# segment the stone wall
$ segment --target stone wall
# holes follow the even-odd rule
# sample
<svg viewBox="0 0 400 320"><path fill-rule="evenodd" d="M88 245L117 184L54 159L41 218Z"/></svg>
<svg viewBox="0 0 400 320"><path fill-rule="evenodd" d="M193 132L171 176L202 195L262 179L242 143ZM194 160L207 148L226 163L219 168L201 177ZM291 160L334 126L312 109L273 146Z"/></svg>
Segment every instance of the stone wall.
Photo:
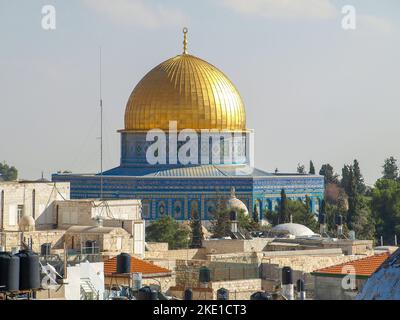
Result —
<svg viewBox="0 0 400 320"><path fill-rule="evenodd" d="M161 286L161 291L166 292L170 289L170 288L175 286L175 280L174 276L168 276L147 278L144 274L143 277L142 282L142 286L150 285L154 285ZM117 285L122 285L126 286L130 285L130 281L129 277L115 277L105 276L105 285L108 289L111 283L111 281L113 286Z"/></svg>
<svg viewBox="0 0 400 320"><path fill-rule="evenodd" d="M191 288L192 290L192 300L213 300L214 298L214 293L213 289L209 288ZM167 293L170 295L179 299L184 299L184 292L187 288L179 286L174 286L169 289Z"/></svg>
<svg viewBox="0 0 400 320"><path fill-rule="evenodd" d="M219 262L244 263L254 263L258 264L260 263L263 256L263 254L261 253L253 252L249 252L247 253L242 253L214 254L209 254L206 256L208 261Z"/></svg>
<svg viewBox="0 0 400 320"><path fill-rule="evenodd" d="M156 252L163 252L168 251L168 243L166 242L146 242L146 249L147 251Z"/></svg>
<svg viewBox="0 0 400 320"><path fill-rule="evenodd" d="M90 232L92 233L67 232L65 235L65 240L67 248L70 249L81 250L81 245L85 246L86 241L96 241L98 247L101 252L113 252L118 253L120 252L133 253L133 240L131 236L124 230L120 228L116 228L111 231L107 233L100 233Z"/></svg>
<svg viewBox="0 0 400 320"><path fill-rule="evenodd" d="M217 300L217 290L221 288L227 289L229 292L229 300L249 300L251 295L255 292L263 290L262 285L262 279L245 279L247 280L224 281L210 282L207 288L198 287L180 286L171 287L168 293L178 298L183 299L184 297L184 291L188 288L192 289L193 296L193 300Z"/></svg>
<svg viewBox="0 0 400 320"><path fill-rule="evenodd" d="M302 255L304 256L280 257L270 257L262 259L262 266L268 270L268 265L272 265L277 266L280 268L284 266L290 266L294 270L299 270L308 273L312 272L318 269L358 259L365 256L346 256L342 255L334 256L312 256ZM268 271L266 274L268 275Z"/></svg>
<svg viewBox="0 0 400 320"><path fill-rule="evenodd" d="M256 238L249 240L232 240L228 239L226 240L222 239L218 240L203 240L203 246L206 250L208 254L215 254L236 253L255 252L259 252L265 250L266 246L273 239L265 238Z"/></svg>
<svg viewBox="0 0 400 320"><path fill-rule="evenodd" d="M202 259L206 260L205 250L204 248L200 248L198 249L181 249L177 250L159 251L145 251L145 259L156 259L177 260L181 260Z"/></svg>
<svg viewBox="0 0 400 320"><path fill-rule="evenodd" d="M293 279L295 283L299 279L303 279L305 283L305 287L308 297L310 298L314 297L316 287L315 286L314 277L310 273L318 269L358 259L365 256L346 256L342 255L334 256L310 256L304 255L302 256L285 256L281 257L277 256L275 257L263 258L261 265L261 275L268 283L269 289L280 285L281 281L281 271L284 266L290 266L293 270Z"/></svg>
<svg viewBox="0 0 400 320"><path fill-rule="evenodd" d="M356 290L345 290L342 286L342 277L333 277L319 276L315 276L314 279L315 283L314 284L315 288L314 295L315 300L353 300L358 292L359 292L367 280L364 279L356 279Z"/></svg>
<svg viewBox="0 0 400 320"><path fill-rule="evenodd" d="M47 243L51 243L51 249L62 249L63 247L65 230L50 230L48 231L41 231L19 232L18 231L12 232L7 232L3 233L0 237L2 240L0 245L4 246L6 251L11 251L15 247L19 248L22 240L25 238L25 242L27 243L28 239L32 239L32 247L33 251L40 253L40 248L42 244Z"/></svg>
<svg viewBox="0 0 400 320"><path fill-rule="evenodd" d="M229 300L249 300L251 295L255 292L262 290L262 279L247 279L243 280L226 281L210 282L210 286L213 290L213 299L216 300L217 296L217 290L221 288L227 289L229 292Z"/></svg>
<svg viewBox="0 0 400 320"><path fill-rule="evenodd" d="M3 199L0 200L0 231L19 231L18 221L19 219L18 215L25 215L32 216L35 220L37 229L45 229L53 226L55 223L53 212L53 204L55 200L69 199L70 195L70 183L34 182L0 182L0 199L3 195Z"/></svg>

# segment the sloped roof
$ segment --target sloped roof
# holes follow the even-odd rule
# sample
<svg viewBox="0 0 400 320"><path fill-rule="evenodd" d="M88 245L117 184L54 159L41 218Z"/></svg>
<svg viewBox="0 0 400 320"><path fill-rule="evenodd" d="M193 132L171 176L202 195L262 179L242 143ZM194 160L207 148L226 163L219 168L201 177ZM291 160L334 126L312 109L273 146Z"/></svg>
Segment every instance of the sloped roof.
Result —
<svg viewBox="0 0 400 320"><path fill-rule="evenodd" d="M390 252L383 253L359 259L336 265L316 270L311 274L315 275L336 276L343 276L348 274L349 268L354 268L356 277L367 278L371 276L383 263L390 256Z"/></svg>
<svg viewBox="0 0 400 320"><path fill-rule="evenodd" d="M142 273L143 276L150 275L159 275L163 276L170 275L171 271L165 268L160 267L154 264L137 258L131 257L131 273ZM117 257L114 257L105 261L104 262L104 273L106 276L110 276L117 271Z"/></svg>
<svg viewBox="0 0 400 320"><path fill-rule="evenodd" d="M261 176L259 177L268 176L274 176L271 174L258 169L249 167L250 166L244 164L238 165L210 165L182 165L175 167L167 167L169 166L161 167L117 167L104 172L103 175L112 176L123 176L160 177L232 177L241 176L246 177Z"/></svg>

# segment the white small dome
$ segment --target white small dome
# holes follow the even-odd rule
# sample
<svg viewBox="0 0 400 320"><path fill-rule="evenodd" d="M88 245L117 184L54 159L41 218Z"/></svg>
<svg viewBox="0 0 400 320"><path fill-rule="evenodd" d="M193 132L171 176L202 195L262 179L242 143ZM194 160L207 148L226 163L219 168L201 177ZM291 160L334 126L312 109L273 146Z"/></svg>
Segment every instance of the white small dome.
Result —
<svg viewBox="0 0 400 320"><path fill-rule="evenodd" d="M232 211L232 210L238 213L241 212L242 212L246 215L248 215L248 209L244 203L235 196L235 188L232 187L231 190L231 197L227 200L226 205L226 207L228 211Z"/></svg>
<svg viewBox="0 0 400 320"><path fill-rule="evenodd" d="M292 235L296 236L297 237L310 237L315 235L315 234L312 230L305 226L300 224L294 223L286 223L284 224L280 224L272 228L273 231L285 231Z"/></svg>
<svg viewBox="0 0 400 320"><path fill-rule="evenodd" d="M23 215L20 220L19 223L19 229L22 231L34 231L35 227L35 221L33 217L28 215Z"/></svg>

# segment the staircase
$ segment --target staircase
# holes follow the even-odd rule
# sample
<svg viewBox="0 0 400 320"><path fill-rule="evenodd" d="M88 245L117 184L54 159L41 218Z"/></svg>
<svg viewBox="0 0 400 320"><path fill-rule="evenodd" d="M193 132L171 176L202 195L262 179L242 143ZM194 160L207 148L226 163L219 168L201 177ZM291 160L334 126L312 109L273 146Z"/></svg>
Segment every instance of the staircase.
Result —
<svg viewBox="0 0 400 320"><path fill-rule="evenodd" d="M99 293L93 285L89 278L82 278L80 282L80 286L81 300L99 300Z"/></svg>

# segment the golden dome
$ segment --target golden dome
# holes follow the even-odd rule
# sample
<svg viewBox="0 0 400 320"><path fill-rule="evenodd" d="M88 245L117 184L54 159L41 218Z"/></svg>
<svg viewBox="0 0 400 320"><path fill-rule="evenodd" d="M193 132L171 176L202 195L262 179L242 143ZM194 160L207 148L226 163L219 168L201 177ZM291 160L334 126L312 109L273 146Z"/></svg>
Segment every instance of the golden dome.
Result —
<svg viewBox="0 0 400 320"><path fill-rule="evenodd" d="M177 129L196 129L244 130L246 126L246 116L243 102L237 90L231 81L216 67L201 59L188 54L185 46L184 53L163 62L150 71L137 85L132 92L127 104L125 114L125 130L132 130L169 129L169 121L177 121Z"/></svg>

